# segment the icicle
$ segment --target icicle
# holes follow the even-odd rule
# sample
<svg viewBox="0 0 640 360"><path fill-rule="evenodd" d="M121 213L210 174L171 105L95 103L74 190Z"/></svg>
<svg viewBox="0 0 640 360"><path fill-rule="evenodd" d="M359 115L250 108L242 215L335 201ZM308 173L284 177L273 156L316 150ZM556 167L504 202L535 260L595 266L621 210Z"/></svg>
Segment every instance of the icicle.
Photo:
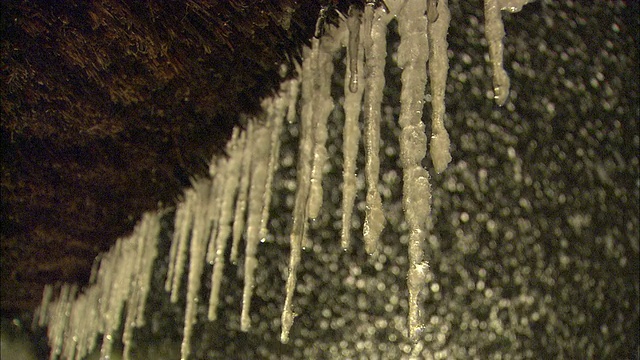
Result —
<svg viewBox="0 0 640 360"><path fill-rule="evenodd" d="M145 319L144 319L146 304L149 292L151 288L151 281L153 273L154 263L157 256L157 252L158 240L160 232L160 220L163 214L162 212L152 214L148 214L143 218L148 224L143 239L145 244L143 253L139 255L143 258L141 266L141 272L138 279L138 285L140 289L140 298L139 298L136 322L136 327L140 328L145 325Z"/></svg>
<svg viewBox="0 0 640 360"><path fill-rule="evenodd" d="M170 255L169 259L167 277L165 283L165 291L170 292L172 287L173 283L175 268L180 240L182 230L181 228L185 222L184 220L186 212L185 206L185 202L180 202L177 206L174 219L174 228L173 235L170 248Z"/></svg>
<svg viewBox="0 0 640 360"><path fill-rule="evenodd" d="M195 202L196 202L196 192L192 189L185 190L185 197L184 202L179 205L183 207L184 214L183 215L180 223L177 222L178 218L176 218L176 223L174 229L179 230L178 245L176 252L176 258L174 268L170 298L172 303L176 303L178 299L180 287L184 270L184 266L186 259L186 255L189 238L189 232L191 229L193 223Z"/></svg>
<svg viewBox="0 0 640 360"><path fill-rule="evenodd" d="M367 1L362 18L363 27L362 32L360 35L362 39L362 43L365 50L371 46L371 33L375 8L375 3L373 2Z"/></svg>
<svg viewBox="0 0 640 360"><path fill-rule="evenodd" d="M347 54L347 68L348 76L345 76L344 90L345 98L344 104L345 122L343 132L343 152L344 156L343 181L342 222L341 242L344 249L349 248L352 215L356 193L356 162L360 138L359 119L361 108L362 96L364 92L364 86L357 87L355 92L352 91L352 83L363 83L364 77L361 72L354 73L351 65L354 61L353 56L357 56L355 69L363 68L364 49L363 46L363 37L358 37L358 42L354 44L351 35L352 31L350 26L349 30L350 32ZM365 25L358 22L358 27L362 27L363 33ZM360 48L358 51L350 50L354 46ZM348 25L350 20L346 20Z"/></svg>
<svg viewBox="0 0 640 360"><path fill-rule="evenodd" d="M508 75L503 67L503 39L505 35L504 26L501 17L499 3L503 3L498 0L485 0L484 4L485 24L485 33L489 46L489 53L493 71L494 98L499 106L504 105L509 95L510 81Z"/></svg>
<svg viewBox="0 0 640 360"><path fill-rule="evenodd" d="M207 237L209 241L204 241L207 245L206 262L213 263L217 246L217 235L219 228L219 224L222 200L224 196L224 184L228 175L227 166L228 168L228 159L220 156L217 160L213 160L210 166L210 175L212 179L209 183L210 185L208 206L205 207L206 219L202 223L203 229L202 236Z"/></svg>
<svg viewBox="0 0 640 360"><path fill-rule="evenodd" d="M122 337L122 341L124 345L123 359L128 359L133 335L133 328L144 326L144 311L152 274L153 264L157 254L157 240L160 228L159 220L161 215L157 214L146 213L138 225L135 234L128 240L137 244L137 249L135 253L124 254L123 261L128 261L135 260L135 266L133 270L133 279L131 283L130 295L127 300L127 313Z"/></svg>
<svg viewBox="0 0 640 360"><path fill-rule="evenodd" d="M111 296L112 288L113 290L112 284L116 275L115 267L117 266L116 261L117 255L120 251L121 245L121 241L116 241L116 243L108 253L104 256L102 258L100 262L100 267L98 273L98 280L97 284L100 289L101 297L106 300L100 302L99 313L102 314L103 320L102 326L104 329L104 318L107 313L109 303L108 300Z"/></svg>
<svg viewBox="0 0 640 360"><path fill-rule="evenodd" d="M195 216L191 237L188 280L186 301L185 320L182 345L181 348L181 359L187 359L191 350L191 337L193 326L196 321L197 309L199 302L199 293L206 252L207 237L204 232L207 209L210 203L210 197L211 181L207 180L202 180L194 184L195 196L195 202L194 206ZM215 194L211 194L211 198L215 198Z"/></svg>
<svg viewBox="0 0 640 360"><path fill-rule="evenodd" d="M306 236L307 224L307 204L311 174L311 167L313 144L313 108L310 101L304 101L313 95L313 72L310 64L311 58L311 49L305 47L304 52L305 60L302 67L302 97L303 101L300 125L300 133L297 175L297 184L293 214L293 221L290 239L290 256L286 289L286 296L282 316L282 322L281 341L284 343L288 342L289 332L293 322L292 300L297 278L297 270L300 260L303 240Z"/></svg>
<svg viewBox="0 0 640 360"><path fill-rule="evenodd" d="M267 228L269 217L269 213L272 195L272 186L274 175L277 170L280 151L281 137L283 124L286 108L286 91L289 87L287 81L281 88L281 94L272 100L267 115L267 120L268 124L271 128L270 151L265 189L263 202L264 204L261 218L260 239L265 239L267 236Z"/></svg>
<svg viewBox="0 0 640 360"><path fill-rule="evenodd" d="M122 310L130 294L132 277L134 270L135 260L126 257L129 254L135 254L136 243L127 239L119 239L120 247L116 246L117 251L114 254L111 271L114 275L111 284L111 288L107 302L107 308L105 313L105 324L103 340L101 351L101 360L109 359L111 355L113 343L115 340L115 336L120 327Z"/></svg>
<svg viewBox="0 0 640 360"><path fill-rule="evenodd" d="M245 135L240 133L239 128L234 128L232 139L229 143L228 148L229 157L225 171L227 174L224 185L222 202L220 206L220 213L219 228L215 242L215 253L213 258L206 258L211 264L212 260L214 266L211 281L211 290L209 303L208 318L212 321L216 319L216 312L219 296L220 286L225 262L224 258L228 236L231 234L231 221L233 216L234 202L238 187L240 171L244 146Z"/></svg>
<svg viewBox="0 0 640 360"><path fill-rule="evenodd" d="M253 132L253 123L249 122L246 132L246 139L243 152L240 186L234 214L233 233L233 238L230 258L231 262L235 264L237 262L239 242L244 230L245 220L245 214L246 210L250 176L252 152Z"/></svg>
<svg viewBox="0 0 640 360"><path fill-rule="evenodd" d="M264 204L263 197L265 190L269 161L269 149L271 138L270 130L267 126L261 125L254 125L255 129L255 137L253 143L252 153L254 154L253 161L249 199L247 226L247 237L245 250L244 277L244 286L241 319L241 331L248 331L250 324L250 317L249 313L255 278L254 274L258 264L257 256L257 247L260 242L260 238L259 234L261 225L262 212Z"/></svg>
<svg viewBox="0 0 640 360"><path fill-rule="evenodd" d="M57 359L61 353L64 339L64 335L67 328L72 301L75 296L76 289L77 289L76 285L63 284L61 287L59 298L52 304L51 312L48 317L49 321L48 333L49 343L51 348L50 359Z"/></svg>
<svg viewBox="0 0 640 360"><path fill-rule="evenodd" d="M141 294L137 283L138 279L136 275L141 272L143 259L144 245L144 234L134 234L138 238L134 238L137 246L136 252L133 259L134 263L132 272L134 277L131 282L131 293L128 299L128 303L122 338L122 342L124 346L123 355L123 360L129 360L130 350L133 335L133 329L135 326L135 320L137 317L138 306L136 305ZM148 225L144 219L138 225L144 233Z"/></svg>
<svg viewBox="0 0 640 360"><path fill-rule="evenodd" d="M314 136L313 161L310 186L310 190L308 202L308 216L314 220L318 215L322 204L323 191L322 186L323 169L327 159L327 151L325 143L328 137L327 122L329 116L333 110L334 106L331 94L331 79L333 72L333 54L339 47L336 41L322 41L319 39L314 39L312 43L312 49L310 63L312 67L312 72L314 90L310 98L303 95L303 101L311 101L313 110Z"/></svg>
<svg viewBox="0 0 640 360"><path fill-rule="evenodd" d="M99 287L90 287L85 293L81 294L76 298L71 307L70 312L68 330L65 335L66 338L64 348L61 356L66 359L75 359L79 360L85 358L86 354L94 348L96 336L100 331L100 325L97 307L99 300Z"/></svg>
<svg viewBox="0 0 640 360"><path fill-rule="evenodd" d="M446 0L439 0L437 10L434 5L434 10L428 9L428 14L432 11L437 11L439 20L434 23L430 22L428 26L430 53L428 65L429 69L432 99L432 134L430 146L430 154L435 169L438 174L444 171L451 160L449 135L444 125L444 117L446 112L444 99L449 65L447 53L448 46L446 38L450 21L450 14ZM429 2L430 5L436 1L433 0Z"/></svg>
<svg viewBox="0 0 640 360"><path fill-rule="evenodd" d="M358 91L358 68L360 45L360 29L362 12L356 5L350 5L348 12L348 17L346 22L349 33L347 48L347 53L348 69L349 74L346 78L349 83L348 89L349 87L350 92L355 93Z"/></svg>
<svg viewBox="0 0 640 360"><path fill-rule="evenodd" d="M420 165L426 153L426 137L422 120L422 110L424 103L424 95L427 78L425 65L428 59L427 21L424 17L426 3L422 0L408 0L398 16L398 30L401 40L398 50L398 64L402 69L401 109L399 122L402 130L400 140L401 159L403 171L403 206L409 229L409 268L407 280L409 295L409 313L408 320L410 337L416 340L422 326L419 298L420 293L425 287L427 265L423 260L422 246L425 240L427 220L430 212L430 189L428 172Z"/></svg>
<svg viewBox="0 0 640 360"><path fill-rule="evenodd" d="M41 327L46 324L48 320L47 315L49 304L52 298L53 292L53 286L47 283L44 287L42 300L41 304L39 308L38 317L38 325Z"/></svg>
<svg viewBox="0 0 640 360"><path fill-rule="evenodd" d="M385 218L382 209L381 198L377 188L379 176L379 153L381 109L385 79L384 74L386 51L386 38L387 26L392 17L384 11L382 7L374 9L374 16L371 28L369 46L365 48L365 63L367 76L364 107L365 129L365 139L364 143L365 153L365 175L367 183L366 210L363 232L366 252L371 254L376 250L378 239L384 227Z"/></svg>

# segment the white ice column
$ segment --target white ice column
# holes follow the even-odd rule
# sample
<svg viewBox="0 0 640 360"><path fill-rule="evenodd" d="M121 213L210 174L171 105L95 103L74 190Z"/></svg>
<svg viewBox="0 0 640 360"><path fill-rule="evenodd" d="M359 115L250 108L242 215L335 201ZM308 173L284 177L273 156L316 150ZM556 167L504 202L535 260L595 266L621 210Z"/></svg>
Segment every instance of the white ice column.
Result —
<svg viewBox="0 0 640 360"><path fill-rule="evenodd" d="M427 219L430 213L430 194L429 173L420 165L426 153L427 140L422 117L425 89L427 79L426 68L429 52L427 33L426 4L424 0L408 0L398 15L398 29L401 41L398 50L398 64L402 69L401 109L399 122L401 127L400 148L400 155L403 171L403 206L409 229L409 267L407 279L409 294L409 313L408 320L410 337L416 339L422 326L422 318L419 299L421 291L425 288L427 265L423 258L423 247L426 236Z"/></svg>
<svg viewBox="0 0 640 360"><path fill-rule="evenodd" d="M356 183L356 163L360 138L359 120L362 104L361 104L364 91L364 76L362 71L364 64L364 55L363 36L359 33L364 31L364 25L361 21L361 14L356 13L347 19L347 24L349 32L346 63L348 64L344 84L344 93L345 97L344 106L345 122L343 130L343 188L342 211L342 223L341 242L344 249L348 248L350 241L351 222L357 188ZM354 40L353 32L358 32L357 40Z"/></svg>
<svg viewBox="0 0 640 360"><path fill-rule="evenodd" d="M379 167L381 107L385 83L384 72L386 60L386 42L387 26L392 17L384 11L382 7L376 8L373 12L372 19L369 19L371 10L369 5L365 13L365 30L371 20L371 29L369 34L363 34L365 43L365 62L366 84L364 105L365 133L364 141L365 157L365 176L367 184L365 223L364 221L363 232L366 253L372 254L376 249L379 237L384 227L385 219L382 208L381 196L378 190L379 174Z"/></svg>

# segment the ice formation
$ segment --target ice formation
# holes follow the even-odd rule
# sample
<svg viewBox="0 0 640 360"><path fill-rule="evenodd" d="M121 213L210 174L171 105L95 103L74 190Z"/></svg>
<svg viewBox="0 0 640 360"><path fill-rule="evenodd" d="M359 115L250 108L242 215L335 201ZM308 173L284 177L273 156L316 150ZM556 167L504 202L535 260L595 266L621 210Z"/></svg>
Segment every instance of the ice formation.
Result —
<svg viewBox="0 0 640 360"><path fill-rule="evenodd" d="M398 31L401 39L398 51L398 66L403 69L402 76L401 109L399 123L402 130L400 138L400 155L403 173L403 207L409 228L409 268L407 278L409 293L409 311L408 320L410 337L415 339L422 324L420 306L420 293L426 289L426 265L423 259L423 250L427 229L427 220L430 214L431 193L428 172L420 165L426 153L427 141L424 124L422 120L422 113L427 76L426 66L429 46L427 31L427 22L424 16L426 9L426 2L417 0L407 0L398 17ZM418 51L414 49L426 49L427 51Z"/></svg>
<svg viewBox="0 0 640 360"><path fill-rule="evenodd" d="M214 158L210 167L211 178L197 179L176 208L165 288L174 304L184 292L182 280L187 262L186 307L181 358L188 358L191 351L191 336L201 300L201 282L206 262L213 266L207 319L216 320L227 242L231 242L230 261L236 265L240 252L240 242L244 235L244 291L241 309L241 330L250 331L250 303L254 289L260 242L267 237L272 184L279 161L280 139L285 117L290 125L297 120L296 106L300 103L297 180L290 236L290 255L281 320L281 341L287 343L295 315L292 307L303 246L309 242L307 228L310 221L322 212L322 178L327 158L327 124L335 105L331 90L334 61L342 46L346 47L346 73L343 86L344 96L343 162L342 247L349 247L356 188L356 163L360 138L360 116L364 131L366 201L363 237L366 253L376 252L385 221L378 184L380 171L380 127L385 74L388 23L396 18L400 37L396 63L402 70L400 104L400 157L403 176L403 205L408 232L409 268L407 278L409 309L407 331L410 338L419 339L422 326L421 299L425 292L429 267L424 255L425 239L429 230L431 201L430 174L422 165L428 147L423 116L428 82L431 94L431 128L430 155L436 174L444 171L451 160L448 135L445 126L445 92L448 64L446 39L450 18L447 0L388 0L383 2L368 1L363 9L354 5L338 28L320 21L316 33L325 35L312 39L312 47L304 50L304 61L298 69L299 78L283 82L278 95L263 102L264 114L259 118L246 120L246 130L235 129L227 149L227 157ZM124 358L128 358L133 328L144 325L144 308L156 253L161 213L146 214L129 238L119 240L110 252L101 257L90 287L78 294L75 286L46 287L38 314L39 325L47 325L53 358L82 358L96 346L98 334L103 334L101 358L109 358L124 309ZM528 0L485 0L486 33L493 73L495 99L500 106L507 101L510 80L503 68L502 56L504 31L499 10L518 11Z"/></svg>
<svg viewBox="0 0 640 360"><path fill-rule="evenodd" d="M217 318L217 308L220 292L220 288L225 261L224 256L228 239L232 232L231 223L233 215L235 197L237 193L239 181L241 164L245 142L246 141L245 134L240 135L240 131L236 128L233 133L232 138L227 147L230 155L229 159L224 163L226 167L225 171L226 175L220 212L219 227L215 241L210 240L210 245L214 244L207 253L207 261L213 265L213 271L211 277L211 288L209 300L208 318L211 322Z"/></svg>
<svg viewBox="0 0 640 360"><path fill-rule="evenodd" d="M366 252L371 254L376 250L378 239L383 229L385 221L380 194L378 190L379 172L380 133L381 107L385 80L384 75L386 52L386 44L387 26L393 17L381 7L376 7L374 11L372 17L366 21L371 21L370 32L365 35L365 60L366 86L363 105L364 125L365 175L367 184L365 221L363 231Z"/></svg>
<svg viewBox="0 0 640 360"><path fill-rule="evenodd" d="M356 162L361 134L359 126L359 119L361 111L361 103L365 87L357 84L363 84L364 75L356 69L363 69L364 57L364 37L360 36L360 32L365 32L364 24L361 20L361 16L359 10L349 10L356 12L348 20L349 39L347 56L345 60L348 64L344 87L345 100L343 105L345 116L345 121L343 131L343 185L341 242L344 249L349 248L352 214L356 193ZM356 32L358 36L351 35ZM351 48L355 46L357 50Z"/></svg>
<svg viewBox="0 0 640 360"><path fill-rule="evenodd" d="M40 324L47 324L51 350L50 359L82 359L96 347L98 334L103 334L101 353L101 359L108 359L111 355L112 347L121 324L123 309L127 308L122 340L124 347L123 359L128 359L132 328L144 326L144 312L158 244L161 213L146 213L130 237L119 239L116 244L110 251L99 258L99 269L94 283L78 296L76 285L61 284L57 298L53 301L49 301L54 291L53 287L45 287L44 300L38 312Z"/></svg>

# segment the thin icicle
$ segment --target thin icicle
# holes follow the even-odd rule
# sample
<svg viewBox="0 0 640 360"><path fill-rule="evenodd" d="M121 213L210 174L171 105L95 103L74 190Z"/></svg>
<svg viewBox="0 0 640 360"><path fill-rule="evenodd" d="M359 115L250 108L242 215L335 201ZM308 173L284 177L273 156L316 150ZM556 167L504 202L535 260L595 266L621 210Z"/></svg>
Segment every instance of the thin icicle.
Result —
<svg viewBox="0 0 640 360"><path fill-rule="evenodd" d="M179 235L180 231L175 225L183 223L184 213L184 208L183 203L179 203L176 208L174 219L174 229L170 249L169 256L168 269L164 287L166 292L170 292L172 287L177 256L179 244Z"/></svg>
<svg viewBox="0 0 640 360"><path fill-rule="evenodd" d="M209 239L205 243L207 248L206 259L210 264L214 261L217 244L217 233L219 229L219 224L222 200L224 196L224 184L228 175L227 169L229 159L220 156L216 161L212 161L210 168L210 175L212 179L209 183L210 185L208 206L205 207L206 219L201 226L205 226L201 235Z"/></svg>
<svg viewBox="0 0 640 360"><path fill-rule="evenodd" d="M128 281L126 275L128 272L126 268L129 264L122 264L125 266L118 266L118 259L122 253L122 248L127 245L120 238L116 243L116 245L107 265L107 270L113 278L105 285L109 287L108 296L103 297L104 308L103 313L104 325L102 343L100 354L100 360L109 359L111 355L113 344L115 340L115 332L119 328L121 307L119 301L122 297L122 293L124 288L124 282Z"/></svg>
<svg viewBox="0 0 640 360"><path fill-rule="evenodd" d="M259 234L261 225L262 212L264 204L264 195L269 162L269 148L271 140L271 133L269 127L262 125L255 125L255 137L253 143L252 151L254 155L251 177L251 183L249 195L249 201L247 225L247 232L245 252L244 275L244 286L241 319L241 331L248 331L251 323L249 311L255 282L255 271L258 265L257 254L257 247L260 242L260 238Z"/></svg>
<svg viewBox="0 0 640 360"><path fill-rule="evenodd" d="M331 79L333 72L333 54L339 47L336 41L322 41L319 39L314 39L312 43L312 50L310 63L312 67L312 78L314 89L311 98L303 96L303 101L311 101L313 110L314 136L313 161L310 185L310 190L308 202L308 215L311 219L315 219L318 215L323 202L323 192L322 185L323 171L327 158L326 141L328 137L327 121L329 116L333 110L334 106L333 100L331 96Z"/></svg>
<svg viewBox="0 0 640 360"><path fill-rule="evenodd" d="M199 293L206 252L207 238L207 234L203 231L206 227L206 215L211 199L216 196L210 193L211 185L211 181L207 180L202 180L194 184L195 195L195 204L194 209L196 213L192 230L190 248L189 268L186 301L185 320L182 345L181 348L181 359L188 359L191 349L191 338L193 327L196 321L197 310L199 302Z"/></svg>
<svg viewBox="0 0 640 360"><path fill-rule="evenodd" d="M136 327L140 328L146 324L144 317L147 299L151 286L151 281L153 273L154 263L156 259L158 251L157 249L160 232L160 218L162 217L163 213L146 214L143 218L148 224L144 234L143 240L145 244L143 253L139 255L143 258L141 266L141 272L138 279L138 285L140 289L141 296L138 300L138 306L136 322Z"/></svg>
<svg viewBox="0 0 640 360"><path fill-rule="evenodd" d="M375 9L374 3L367 2L366 7L365 5L364 13L362 17L362 21L363 25L362 33L360 34L362 43L365 50L371 47L371 35L373 20Z"/></svg>
<svg viewBox="0 0 640 360"><path fill-rule="evenodd" d="M485 26L485 35L489 45L489 53L493 71L494 99L499 106L504 105L509 95L510 82L509 77L503 67L503 39L505 35L504 27L501 16L499 0L485 0L484 4Z"/></svg>
<svg viewBox="0 0 640 360"><path fill-rule="evenodd" d="M212 321L216 319L216 312L219 296L220 286L225 262L224 257L226 248L227 240L231 233L231 223L233 215L234 205L234 199L237 192L245 139L244 134L241 135L239 128L234 128L232 139L228 146L229 159L225 170L227 174L224 185L222 202L220 206L220 213L219 228L215 245L215 254L213 258L206 258L211 264L212 260L214 266L211 279L211 290L209 303L208 318Z"/></svg>
<svg viewBox="0 0 640 360"><path fill-rule="evenodd" d="M360 138L359 118L361 110L361 106L362 96L364 92L364 86L358 86L355 92L351 91L353 82L364 84L364 77L362 72L353 73L352 67L348 65L347 70L348 76L345 76L344 89L345 99L344 104L345 122L343 132L343 153L344 157L343 180L342 221L341 243L343 248L348 249L350 242L350 235L352 214L356 195L356 162ZM351 34L353 23L349 28L350 33L347 54L347 64L352 64L354 60L353 56L357 56L355 69L362 69L364 56L363 37L358 37L358 42L353 44ZM364 32L365 25L358 20L358 26ZM351 50L352 45L360 49L356 51ZM354 21L348 19L347 24Z"/></svg>
<svg viewBox="0 0 640 360"><path fill-rule="evenodd" d="M135 260L135 266L133 270L133 278L131 282L130 296L126 299L127 303L127 313L122 337L122 341L124 345L123 355L123 359L128 360L133 336L133 328L144 326L144 311L152 274L153 264L157 254L157 239L159 234L160 226L159 222L160 214L156 214L146 213L143 217L131 238L128 240L137 244L137 249L135 253L124 254L123 261L127 261Z"/></svg>
<svg viewBox="0 0 640 360"><path fill-rule="evenodd" d="M64 335L68 325L69 316L72 303L77 288L76 285L63 284L60 290L60 294L57 300L52 305L49 316L49 325L47 334L49 339L49 343L51 348L50 359L57 359L61 353L64 340Z"/></svg>
<svg viewBox="0 0 640 360"><path fill-rule="evenodd" d="M249 186L251 168L252 154L253 131L253 123L249 122L246 132L246 139L243 152L240 186L234 214L233 231L233 238L230 259L232 263L237 264L238 250L240 240L244 231L245 221L245 216Z"/></svg>
<svg viewBox="0 0 640 360"><path fill-rule="evenodd" d="M42 300L41 304L39 308L38 317L38 325L41 327L46 324L48 320L47 316L48 308L52 298L53 292L53 286L47 283L44 287Z"/></svg>
<svg viewBox="0 0 640 360"><path fill-rule="evenodd" d="M270 150L267 176L263 201L264 203L261 220L260 233L260 239L266 239L268 232L267 227L269 219L269 214L272 195L272 187L274 175L278 168L278 163L280 151L281 137L283 124L286 108L287 91L289 87L287 81L281 88L281 94L277 96L272 100L267 113L267 121L271 128Z"/></svg>
<svg viewBox="0 0 640 360"><path fill-rule="evenodd" d="M349 33L347 48L348 76L346 78L349 84L348 88L350 92L355 93L358 91L359 77L358 78L359 60L359 54L361 45L360 36L360 30L362 11L357 6L352 4L349 8L346 23Z"/></svg>
<svg viewBox="0 0 640 360"><path fill-rule="evenodd" d="M367 182L366 211L363 232L366 252L371 254L376 250L379 237L384 227L385 221L380 194L378 190L379 172L381 106L385 81L384 74L386 55L386 40L387 26L392 17L384 11L382 7L378 7L374 11L371 27L369 46L365 48L365 64L367 76L364 105L365 135L364 143L365 153L365 177Z"/></svg>
<svg viewBox="0 0 640 360"><path fill-rule="evenodd" d="M186 212L184 202L180 202L177 206L174 219L174 228L173 235L170 248L170 254L168 266L168 270L166 279L165 284L165 291L170 292L172 287L173 283L175 268L180 240L181 228L184 223L184 218Z"/></svg>
<svg viewBox="0 0 640 360"><path fill-rule="evenodd" d="M425 65L429 56L429 45L427 35L427 22L424 16L426 4L423 0L408 0L398 16L398 30L401 40L398 50L398 64L403 70L402 74L401 107L399 122L402 130L400 140L400 155L403 171L403 206L409 229L409 269L407 279L409 294L409 313L408 320L410 337L416 340L423 325L419 298L425 286L426 273L428 266L423 260L423 244L426 238L427 222L430 211L430 188L428 172L420 165L426 153L426 137L422 120L422 113L427 76Z"/></svg>
<svg viewBox="0 0 640 360"><path fill-rule="evenodd" d="M114 253L113 261L110 263L111 271L114 275L111 282L111 288L109 296L106 300L108 304L105 314L105 324L102 348L101 349L101 359L109 359L111 355L113 344L117 339L116 336L120 328L122 319L122 312L126 302L131 298L132 294L133 283L136 275L136 260L138 256L137 250L138 246L136 239L139 235L139 228L137 228L133 235L129 238L118 239L120 245Z"/></svg>
<svg viewBox="0 0 640 360"><path fill-rule="evenodd" d="M78 296L71 307L68 330L65 336L66 338L62 357L68 359L84 359L88 352L92 350L95 346L95 340L96 336L100 330L99 325L99 318L96 307L99 300L99 292L97 287L92 287Z"/></svg>
<svg viewBox="0 0 640 360"><path fill-rule="evenodd" d="M115 269L117 266L117 254L120 253L121 242L119 239L109 252L104 256L102 258L100 262L100 267L98 273L98 285L100 289L101 297L106 300L100 302L99 311L103 318L102 330L104 331L104 318L108 312L109 301L107 301L111 296L113 288L112 284L116 275Z"/></svg>
<svg viewBox="0 0 640 360"><path fill-rule="evenodd" d="M68 322L67 327L65 330L65 337L61 357L65 359L74 359L77 353L78 341L84 337L84 330L91 327L91 324L85 324L88 322L84 315L86 308L86 297L83 293L76 297L74 293L69 300L67 317L68 315Z"/></svg>
<svg viewBox="0 0 640 360"><path fill-rule="evenodd" d="M297 279L297 270L301 257L301 251L303 240L306 236L307 226L307 203L309 192L309 184L311 176L311 168L313 144L313 108L310 102L303 100L300 128L300 134L297 173L297 183L293 214L293 221L290 239L290 256L286 286L286 296L282 316L281 342L288 342L290 329L295 315L292 310L292 301ZM304 62L302 68L302 99L309 99L313 94L313 72L310 64L312 49L304 48Z"/></svg>
<svg viewBox="0 0 640 360"><path fill-rule="evenodd" d="M228 171L230 159L225 157L219 157L215 162L216 166L210 165L210 172L212 179L210 183L211 187L211 195L207 209L208 213L207 226L206 230L208 235L206 261L210 264L214 264L215 256L219 244L218 244L221 214L223 210L223 203L224 199L227 195L225 192L225 185L230 172ZM226 237L222 242L226 242ZM233 204L230 205L233 209Z"/></svg>
<svg viewBox="0 0 640 360"><path fill-rule="evenodd" d="M196 203L196 192L192 189L185 190L185 200L178 206L182 206L184 213L178 224L178 217L174 228L180 232L178 235L178 244L172 282L170 299L172 303L176 303L178 299L182 277L186 260L187 247L189 240L189 233L193 224L195 201Z"/></svg>
<svg viewBox="0 0 640 360"><path fill-rule="evenodd" d="M141 295L137 284L138 280L137 274L141 273L143 260L144 244L144 234L138 234L134 233L133 237L136 243L135 257L132 259L134 263L132 272L133 274L133 278L131 282L130 296L128 298L128 303L125 320L122 338L122 342L124 346L122 359L129 360L131 344L133 337L133 329L135 326L135 320L137 316L138 306L136 306L138 299ZM148 225L143 219L139 224L139 226L144 233Z"/></svg>
<svg viewBox="0 0 640 360"><path fill-rule="evenodd" d="M447 53L448 47L446 38L450 21L450 12L447 4L447 0L439 0L437 5L438 21L434 23L430 22L428 26L430 53L428 65L429 69L432 99L432 133L430 145L430 154L435 169L438 174L444 171L451 160L449 135L444 125L444 119L446 111L444 98L449 65ZM433 10L428 9L428 11L436 11L435 7Z"/></svg>

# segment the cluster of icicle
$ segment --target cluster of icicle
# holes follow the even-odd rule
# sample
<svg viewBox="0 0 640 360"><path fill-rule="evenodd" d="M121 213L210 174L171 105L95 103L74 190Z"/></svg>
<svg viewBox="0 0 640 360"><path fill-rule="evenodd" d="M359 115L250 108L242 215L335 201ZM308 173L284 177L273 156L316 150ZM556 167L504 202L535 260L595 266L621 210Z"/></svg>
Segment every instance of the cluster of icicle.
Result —
<svg viewBox="0 0 640 360"><path fill-rule="evenodd" d="M163 213L147 213L137 225L132 235L127 238L119 239L111 250L97 258L91 273L90 286L78 295L76 285L63 284L56 300L51 302L54 288L50 285L45 286L42 302L34 317L40 327L48 324L48 336L51 349L50 359L62 358L67 359L83 359L96 348L98 335L102 334L101 358L109 358L112 348L121 328L122 313L126 310L125 321L121 340L124 346L123 358L128 359L133 335L133 329L145 325L145 306L150 287L153 266L157 253L157 246L160 230L160 218Z"/></svg>
<svg viewBox="0 0 640 360"><path fill-rule="evenodd" d="M241 314L241 330L250 329L250 305L254 287L258 245L267 236L272 183L279 159L280 138L285 119L300 122L299 155L286 293L281 322L281 341L287 343L295 315L292 306L297 273L310 219L317 217L322 207L322 175L327 156L327 121L335 105L330 91L334 57L343 46L347 47L344 99L345 122L343 133L344 168L341 241L344 248L350 247L351 218L356 194L356 158L361 135L359 119L363 118L365 159L366 209L363 237L367 253L375 253L385 222L380 195L378 191L381 106L383 96L387 29L391 19L397 19L400 38L397 61L402 71L400 126L400 155L403 177L403 206L409 230L409 268L407 278L409 294L408 335L415 340L419 338L422 326L420 303L428 268L423 252L430 214L431 191L428 171L421 165L427 149L427 137L422 119L427 80L430 75L432 115L430 154L436 173L444 171L451 159L448 133L444 126L446 77L448 72L447 35L450 19L447 0L388 0L384 2L368 1L364 7L351 6L348 16L340 26L330 28L322 38L313 38L311 48L305 48L299 78L283 82L278 95L263 102L263 116L249 120L246 130L235 129L227 148L227 156L214 158L210 167L210 178L196 180L177 206L169 266L165 287L174 303L178 301L188 258L188 276L182 359L190 356L192 328L196 320L205 261L213 265L208 313L210 322L216 319L227 244L231 241L230 262L237 264L240 242L244 235L244 289ZM57 300L50 303L53 287L46 287L39 317L40 326L48 323L53 358L80 359L95 346L97 334L103 334L101 358L108 358L122 311L127 310L122 341L126 360L133 327L141 326L159 229L159 214L145 216L131 238L119 241L113 250L102 257L94 284L77 297L75 287L64 285ZM506 102L509 90L509 79L502 66L504 30L499 10L518 11L528 0L485 0L485 26L494 77L495 100L500 106ZM301 110L299 118L296 109L299 101Z"/></svg>

